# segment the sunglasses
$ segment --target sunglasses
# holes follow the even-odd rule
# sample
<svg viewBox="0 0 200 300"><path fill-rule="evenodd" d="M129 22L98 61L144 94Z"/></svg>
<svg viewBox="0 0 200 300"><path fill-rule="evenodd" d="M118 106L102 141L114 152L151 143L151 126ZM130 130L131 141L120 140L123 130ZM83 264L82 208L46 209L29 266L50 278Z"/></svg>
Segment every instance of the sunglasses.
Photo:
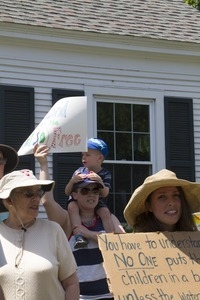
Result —
<svg viewBox="0 0 200 300"><path fill-rule="evenodd" d="M5 158L0 158L0 165L5 165L7 161L7 159Z"/></svg>
<svg viewBox="0 0 200 300"><path fill-rule="evenodd" d="M41 198L45 193L45 191L41 189L37 191L30 190L24 191L17 191L17 193L21 193L22 194L27 198L31 199L32 198L37 198L37 197Z"/></svg>
<svg viewBox="0 0 200 300"><path fill-rule="evenodd" d="M81 195L86 195L90 193L92 193L96 195L99 194L99 190L100 191L98 187L96 187L91 189L84 187L86 188L81 188L80 191Z"/></svg>

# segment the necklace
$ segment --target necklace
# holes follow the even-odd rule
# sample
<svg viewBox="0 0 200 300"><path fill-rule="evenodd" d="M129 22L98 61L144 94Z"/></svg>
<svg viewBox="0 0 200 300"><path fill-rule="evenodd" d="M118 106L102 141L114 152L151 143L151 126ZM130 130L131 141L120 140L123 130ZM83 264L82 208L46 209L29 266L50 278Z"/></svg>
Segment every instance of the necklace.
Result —
<svg viewBox="0 0 200 300"><path fill-rule="evenodd" d="M4 220L4 224L5 224L9 227L13 229L19 230L23 230L25 232L27 231L27 227L28 228L34 224L36 220L37 219L34 219L29 222L25 224L21 223L23 224L17 224L13 222L12 223L9 219L5 219L7 220Z"/></svg>
<svg viewBox="0 0 200 300"><path fill-rule="evenodd" d="M15 222L10 221L9 218L5 220L4 219L4 224L10 228L12 229L16 229L21 231L18 233L16 232L15 234L19 237L20 235L20 243L16 248L17 253L16 251L15 263L15 267L18 268L21 262L23 257L24 247L25 232L27 231L27 227L28 228L34 224L36 220L35 218L29 222L25 224L21 222L21 224L18 224Z"/></svg>
<svg viewBox="0 0 200 300"><path fill-rule="evenodd" d="M95 224L96 220L96 218L91 219L93 220L82 220L82 222L85 226L90 227L91 227Z"/></svg>

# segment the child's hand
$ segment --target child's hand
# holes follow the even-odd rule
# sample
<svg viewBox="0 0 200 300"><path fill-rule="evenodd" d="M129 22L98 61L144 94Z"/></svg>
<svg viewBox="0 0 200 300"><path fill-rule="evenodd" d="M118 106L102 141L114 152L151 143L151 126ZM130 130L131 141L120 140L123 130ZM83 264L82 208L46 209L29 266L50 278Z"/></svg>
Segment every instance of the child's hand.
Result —
<svg viewBox="0 0 200 300"><path fill-rule="evenodd" d="M91 180L93 180L98 182L102 184L102 178L96 173L92 171L90 171L90 173L86 176Z"/></svg>
<svg viewBox="0 0 200 300"><path fill-rule="evenodd" d="M87 177L87 174L81 174L79 172L75 173L76 174L72 177L71 181L72 180L74 184L82 181Z"/></svg>

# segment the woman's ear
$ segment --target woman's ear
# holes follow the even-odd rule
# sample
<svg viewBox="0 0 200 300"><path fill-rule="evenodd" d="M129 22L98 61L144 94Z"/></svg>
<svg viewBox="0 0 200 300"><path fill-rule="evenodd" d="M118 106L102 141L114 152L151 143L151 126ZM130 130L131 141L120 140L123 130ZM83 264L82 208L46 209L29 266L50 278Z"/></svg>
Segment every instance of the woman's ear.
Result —
<svg viewBox="0 0 200 300"><path fill-rule="evenodd" d="M151 205L151 203L149 202L145 202L145 207L147 212L150 211L148 212L152 212Z"/></svg>
<svg viewBox="0 0 200 300"><path fill-rule="evenodd" d="M6 198L8 199L3 199L3 203L6 208L8 209L8 207L12 207L13 206L13 202L12 202L11 198Z"/></svg>
<svg viewBox="0 0 200 300"><path fill-rule="evenodd" d="M101 163L104 161L104 157L103 154L100 154L99 159Z"/></svg>

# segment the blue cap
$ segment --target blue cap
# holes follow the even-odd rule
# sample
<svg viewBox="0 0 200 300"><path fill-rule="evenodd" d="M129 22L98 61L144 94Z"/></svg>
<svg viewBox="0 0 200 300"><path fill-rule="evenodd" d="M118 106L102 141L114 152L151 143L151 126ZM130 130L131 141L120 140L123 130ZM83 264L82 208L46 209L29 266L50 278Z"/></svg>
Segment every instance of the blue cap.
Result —
<svg viewBox="0 0 200 300"><path fill-rule="evenodd" d="M100 151L103 155L105 158L108 154L108 147L106 143L102 140L97 138L90 138L87 143L88 149L92 149Z"/></svg>

